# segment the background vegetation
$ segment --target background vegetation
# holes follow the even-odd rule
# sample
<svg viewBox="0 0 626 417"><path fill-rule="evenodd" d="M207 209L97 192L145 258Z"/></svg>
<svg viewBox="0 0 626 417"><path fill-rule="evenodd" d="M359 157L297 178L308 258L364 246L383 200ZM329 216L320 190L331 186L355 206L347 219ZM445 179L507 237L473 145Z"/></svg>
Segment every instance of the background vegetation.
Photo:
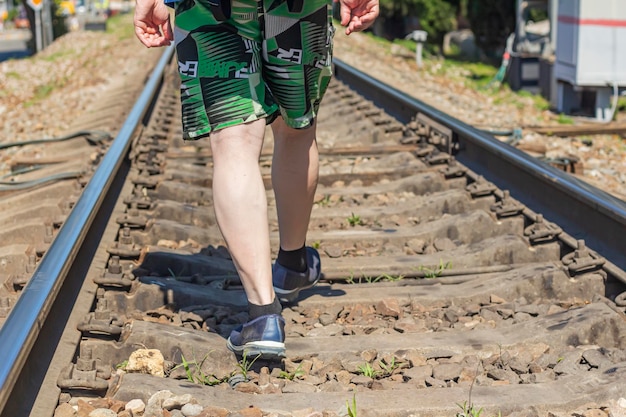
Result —
<svg viewBox="0 0 626 417"><path fill-rule="evenodd" d="M486 58L492 60L499 60L507 38L515 29L515 0L380 0L381 14L373 30L376 35L391 40L403 38L415 29L427 31L428 35L427 44L434 53L443 54L443 43L445 34L456 29L471 29L475 37L476 44Z"/></svg>

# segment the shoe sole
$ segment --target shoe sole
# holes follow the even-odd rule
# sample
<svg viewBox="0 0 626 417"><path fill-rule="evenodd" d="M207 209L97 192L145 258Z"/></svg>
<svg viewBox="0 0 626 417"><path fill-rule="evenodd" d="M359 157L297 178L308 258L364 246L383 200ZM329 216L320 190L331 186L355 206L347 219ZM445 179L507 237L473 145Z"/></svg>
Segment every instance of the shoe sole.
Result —
<svg viewBox="0 0 626 417"><path fill-rule="evenodd" d="M258 358L266 360L275 360L285 358L285 347L284 343L278 342L267 341L249 342L242 346L235 346L231 343L230 338L227 341L227 347L237 355L242 357L244 355L251 360Z"/></svg>
<svg viewBox="0 0 626 417"><path fill-rule="evenodd" d="M291 303L297 299L300 291L308 289L313 287L319 282L320 278L318 277L314 282L309 285L295 289L295 290L288 291L280 289L281 288L274 287L274 290L280 301L284 303Z"/></svg>

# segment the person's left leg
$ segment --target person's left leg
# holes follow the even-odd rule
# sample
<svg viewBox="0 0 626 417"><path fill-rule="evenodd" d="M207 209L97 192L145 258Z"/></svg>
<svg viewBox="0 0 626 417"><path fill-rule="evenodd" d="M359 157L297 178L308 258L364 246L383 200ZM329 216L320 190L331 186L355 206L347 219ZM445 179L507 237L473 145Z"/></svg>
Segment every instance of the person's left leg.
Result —
<svg viewBox="0 0 626 417"><path fill-rule="evenodd" d="M294 129L286 125L281 117L271 125L274 136L274 150L272 164L272 183L275 195L279 226L280 248L286 251L293 251L304 246L317 184L319 167L315 125L305 129Z"/></svg>

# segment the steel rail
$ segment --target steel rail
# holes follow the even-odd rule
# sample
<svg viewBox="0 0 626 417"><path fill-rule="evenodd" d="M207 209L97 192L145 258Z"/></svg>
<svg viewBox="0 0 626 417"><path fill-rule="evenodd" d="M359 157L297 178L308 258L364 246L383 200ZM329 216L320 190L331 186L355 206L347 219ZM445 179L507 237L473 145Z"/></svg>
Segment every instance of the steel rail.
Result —
<svg viewBox="0 0 626 417"><path fill-rule="evenodd" d="M172 56L174 49L172 45L166 49L148 79L142 92L121 129L76 203L73 209L27 284L0 331L0 411L6 406L17 379L49 313L60 289L74 260L114 178L130 148L133 136L150 106L160 87L164 71Z"/></svg>
<svg viewBox="0 0 626 417"><path fill-rule="evenodd" d="M626 269L626 240L622 237L626 231L626 203L605 192L530 156L523 152L419 100L393 88L346 64L336 58L333 62L336 78L356 90L402 123L409 123L419 112L454 131L459 148L455 158L470 169L503 189L510 190L512 196L537 212L543 213L545 218L556 223L569 234L585 241L587 247L592 248L621 269Z"/></svg>

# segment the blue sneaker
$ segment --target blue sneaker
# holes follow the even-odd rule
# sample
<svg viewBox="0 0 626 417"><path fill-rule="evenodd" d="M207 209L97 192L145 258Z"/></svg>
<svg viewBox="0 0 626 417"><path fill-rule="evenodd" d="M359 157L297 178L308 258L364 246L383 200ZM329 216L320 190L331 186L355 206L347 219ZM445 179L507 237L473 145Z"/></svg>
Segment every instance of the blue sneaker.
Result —
<svg viewBox="0 0 626 417"><path fill-rule="evenodd" d="M259 317L233 330L230 335L227 341L227 347L237 355L241 356L245 355L250 358L253 359L259 356L263 359L277 359L285 356L285 344L284 346L285 334L284 329L285 323L284 319L278 314L271 314Z"/></svg>
<svg viewBox="0 0 626 417"><path fill-rule="evenodd" d="M283 303L290 303L296 300L300 291L312 287L319 281L321 274L321 263L319 254L317 250L311 247L306 247L306 254L308 269L304 272L296 272L286 268L276 262L273 264L273 282L274 290L279 299Z"/></svg>

